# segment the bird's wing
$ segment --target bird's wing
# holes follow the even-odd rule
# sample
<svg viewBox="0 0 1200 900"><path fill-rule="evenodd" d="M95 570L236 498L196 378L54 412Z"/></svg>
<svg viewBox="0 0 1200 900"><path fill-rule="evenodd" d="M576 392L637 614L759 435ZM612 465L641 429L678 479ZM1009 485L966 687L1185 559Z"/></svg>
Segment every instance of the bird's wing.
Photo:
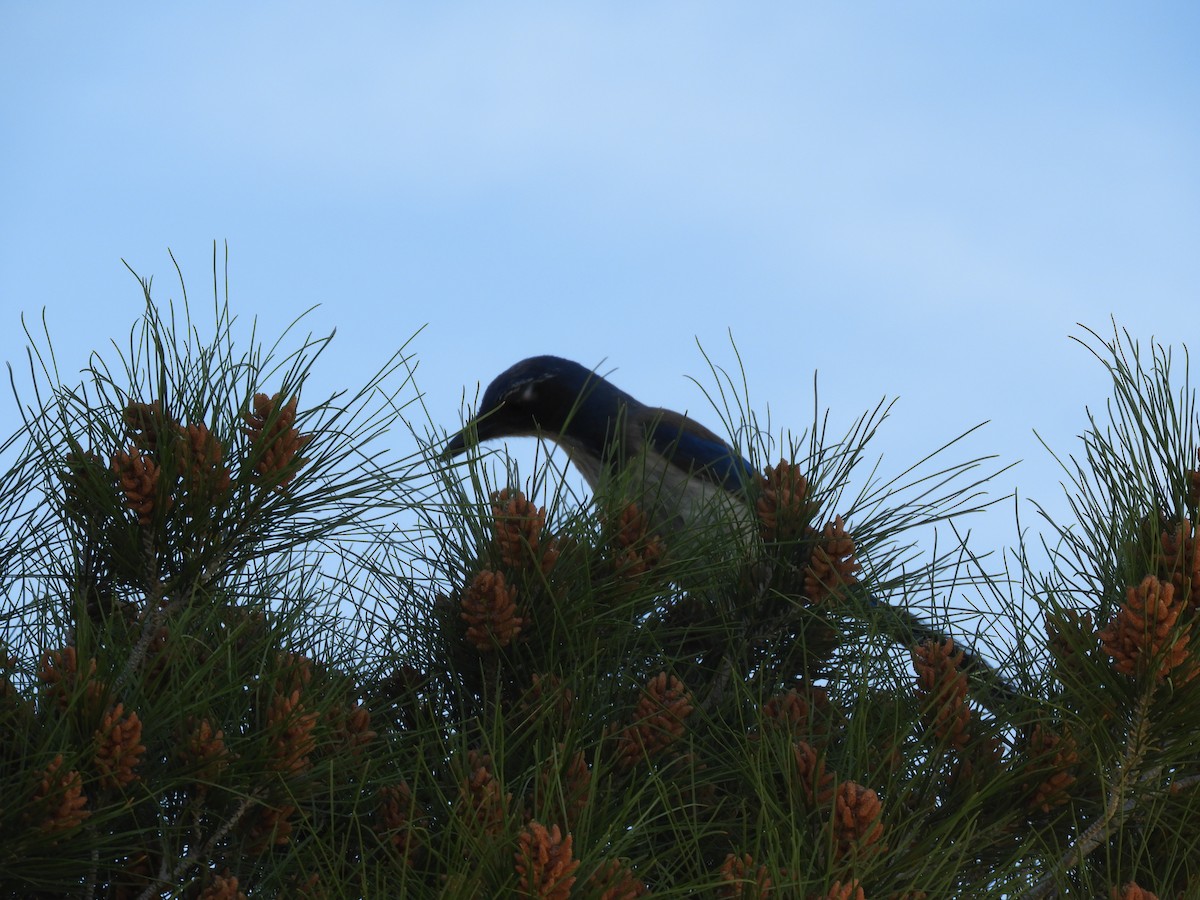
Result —
<svg viewBox="0 0 1200 900"><path fill-rule="evenodd" d="M668 459L676 466L732 491L746 487L758 474L748 461L735 452L729 445L715 434L687 417L673 411L657 408L644 409L644 426L647 441L654 450Z"/></svg>

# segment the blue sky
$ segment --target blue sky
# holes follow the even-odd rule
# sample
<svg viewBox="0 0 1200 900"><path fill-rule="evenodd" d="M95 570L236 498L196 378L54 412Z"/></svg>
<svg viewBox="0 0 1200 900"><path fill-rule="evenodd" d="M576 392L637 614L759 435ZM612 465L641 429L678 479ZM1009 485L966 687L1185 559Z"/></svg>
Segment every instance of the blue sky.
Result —
<svg viewBox="0 0 1200 900"><path fill-rule="evenodd" d="M778 427L801 429L810 421L813 371L836 421L844 424L885 395L901 399L875 446L893 472L983 419L992 423L962 451L1025 461L996 484L1061 508L1058 472L1032 431L1066 452L1107 389L1103 370L1067 336L1116 321L1139 337L1185 343L1196 334L1200 271L1200 7L1190 3L538 4L39 4L0 0L0 360L21 363L25 341L17 317L46 313L61 367L79 369L89 352L126 335L142 304L139 288L119 260L154 278L160 300L180 295L166 248L178 257L193 296L207 296L213 240L229 243L233 311L275 332L315 303L308 327L339 334L322 372L332 386L357 386L417 329L418 380L437 425L458 427L461 397L521 357L548 352L599 365L636 397L718 423L690 376L712 385L697 340L720 365L736 367L729 331L745 364L752 403ZM1010 506L975 523L982 551L1014 540ZM17 421L11 399L0 406L5 434Z"/></svg>

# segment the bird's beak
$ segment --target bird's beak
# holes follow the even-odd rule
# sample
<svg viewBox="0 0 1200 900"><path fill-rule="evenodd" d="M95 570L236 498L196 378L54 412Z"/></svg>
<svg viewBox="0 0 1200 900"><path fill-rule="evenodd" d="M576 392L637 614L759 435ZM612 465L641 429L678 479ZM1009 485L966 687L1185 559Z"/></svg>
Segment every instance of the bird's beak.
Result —
<svg viewBox="0 0 1200 900"><path fill-rule="evenodd" d="M503 429L497 426L494 410L484 415L479 416L467 422L461 430L449 439L442 451L442 458L449 459L467 451L490 438L502 436Z"/></svg>
<svg viewBox="0 0 1200 900"><path fill-rule="evenodd" d="M451 437L444 447L441 455L445 459L450 459L465 452L471 447L476 445L479 441L475 422L469 422L464 428Z"/></svg>

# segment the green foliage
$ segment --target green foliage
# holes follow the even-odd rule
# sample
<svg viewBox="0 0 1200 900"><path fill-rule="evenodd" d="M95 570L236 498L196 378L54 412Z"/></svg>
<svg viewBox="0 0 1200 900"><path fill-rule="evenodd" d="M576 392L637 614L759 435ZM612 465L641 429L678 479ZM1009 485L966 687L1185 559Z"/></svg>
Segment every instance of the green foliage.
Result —
<svg viewBox="0 0 1200 900"><path fill-rule="evenodd" d="M1186 836L1196 832L1200 758L1192 579L1199 577L1191 530L1199 495L1193 394L1172 384L1169 351L1155 346L1148 369L1128 336L1088 344L1114 375L1110 423L1093 422L1072 472L1075 525L1059 528L1049 574L998 578L960 545L923 555L916 541L984 506L991 461L945 462L957 439L892 477L865 450L891 409L883 403L837 436L824 413L765 472L745 512L664 540L618 489L581 503L541 468L529 484L546 489L548 509L527 500L518 475L476 459L450 468L432 437L408 458L383 448L407 441L402 410L419 398L403 350L359 391L314 402L311 374L327 338L237 349L237 325L215 291L210 338L187 303L160 308L145 282L146 313L112 370L96 355L78 385L65 384L47 344L30 352L32 396L20 395L25 427L2 449L13 460L0 481L0 571L6 601L0 711L0 890L14 896L625 897L918 897L1104 896L1133 882L1164 897L1200 894L1200 864ZM742 386L716 367L713 393L756 460L766 460ZM967 620L946 610L972 591L1008 611Z"/></svg>

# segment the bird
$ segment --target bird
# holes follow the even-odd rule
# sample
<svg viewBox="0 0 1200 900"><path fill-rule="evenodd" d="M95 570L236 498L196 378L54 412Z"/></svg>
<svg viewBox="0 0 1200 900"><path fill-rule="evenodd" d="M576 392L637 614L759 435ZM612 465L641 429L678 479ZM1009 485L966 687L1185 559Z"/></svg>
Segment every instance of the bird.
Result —
<svg viewBox="0 0 1200 900"><path fill-rule="evenodd" d="M655 528L674 535L704 518L734 512L737 519L746 519L747 495L759 476L753 465L718 435L684 414L645 405L601 375L579 363L546 354L521 360L497 376L484 391L477 415L447 441L443 455L453 458L485 440L534 435L559 445L595 493L624 478Z"/></svg>
<svg viewBox="0 0 1200 900"><path fill-rule="evenodd" d="M714 534L714 530L695 527L703 522L718 524L717 533L740 535L739 545L748 546L756 530L755 493L763 478L751 463L726 441L685 414L643 404L592 369L558 356L542 355L521 360L497 376L484 391L477 414L445 443L442 456L453 459L485 441L512 437L535 436L560 446L594 492L603 492L614 479L617 486L630 488L653 526L666 537L691 533ZM944 635L907 609L898 608L864 591L861 598L868 608L887 612L894 640L909 647L924 640L944 641ZM1013 702L1017 692L982 658L960 643L965 654L963 666L979 675L996 702Z"/></svg>

